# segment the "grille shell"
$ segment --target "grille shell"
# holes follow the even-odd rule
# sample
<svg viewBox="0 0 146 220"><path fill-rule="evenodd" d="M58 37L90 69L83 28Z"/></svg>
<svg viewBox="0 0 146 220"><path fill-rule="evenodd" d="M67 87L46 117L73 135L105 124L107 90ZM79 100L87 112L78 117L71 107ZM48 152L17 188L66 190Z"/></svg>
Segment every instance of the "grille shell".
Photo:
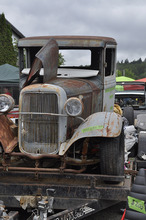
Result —
<svg viewBox="0 0 146 220"><path fill-rule="evenodd" d="M33 154L55 154L58 152L60 144L65 141L66 135L66 125L67 121L66 117L59 116L61 114L65 114L64 109L64 104L67 98L65 93L63 89L59 87L59 91L56 86L49 85L51 86L47 89L40 86L37 88L32 86L28 87L28 90L24 89L20 96L21 101L20 112L19 134L20 140L20 150L23 152ZM53 113L50 115L47 113Z"/></svg>

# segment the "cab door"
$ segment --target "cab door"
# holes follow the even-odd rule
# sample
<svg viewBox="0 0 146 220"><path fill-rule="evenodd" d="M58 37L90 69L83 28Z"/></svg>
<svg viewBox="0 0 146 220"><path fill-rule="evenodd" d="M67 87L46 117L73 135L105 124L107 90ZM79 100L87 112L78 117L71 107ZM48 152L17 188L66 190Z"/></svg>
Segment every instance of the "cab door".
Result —
<svg viewBox="0 0 146 220"><path fill-rule="evenodd" d="M105 49L105 55L104 60L105 58L104 73L104 82L103 99L103 111L112 112L114 107L115 94L116 78L116 47L114 44L111 48L111 46L107 46Z"/></svg>

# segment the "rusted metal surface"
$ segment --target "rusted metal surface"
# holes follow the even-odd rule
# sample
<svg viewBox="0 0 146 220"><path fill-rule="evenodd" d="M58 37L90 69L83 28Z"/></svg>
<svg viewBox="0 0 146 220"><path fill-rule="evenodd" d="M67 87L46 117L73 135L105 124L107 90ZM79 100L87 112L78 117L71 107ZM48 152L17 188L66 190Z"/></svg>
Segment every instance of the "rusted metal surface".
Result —
<svg viewBox="0 0 146 220"><path fill-rule="evenodd" d="M85 138L85 139L83 143L82 155L85 156L87 155L89 142L89 138Z"/></svg>
<svg viewBox="0 0 146 220"><path fill-rule="evenodd" d="M64 158L64 162L68 163L66 164L77 165L81 165L79 166L87 165L85 166L90 165L91 165L99 163L101 161L98 159L86 159L85 155L84 157L83 155L82 159L75 159L70 157L66 157Z"/></svg>
<svg viewBox="0 0 146 220"><path fill-rule="evenodd" d="M64 89L66 93L68 98L72 97L76 97L81 98L82 101L84 105L84 110L81 116L81 117L85 119L87 117L91 114L92 110L92 95L93 91L92 88L88 82L88 79L87 81L83 80L73 79L57 79L51 81L51 84L57 85L60 87L64 88ZM68 118L68 132L67 138L71 137L73 131L75 127L80 124L80 121L77 121L73 118ZM96 86L97 90L99 89ZM70 134L68 133L70 132L72 133ZM88 108L86 107L88 106ZM70 131L69 130L70 129L71 129ZM88 105L87 104L88 102ZM71 131L72 130L72 132Z"/></svg>
<svg viewBox="0 0 146 220"><path fill-rule="evenodd" d="M82 138L91 137L116 137L120 135L122 127L122 120L121 116L115 113L111 112L101 112L93 114L86 119L85 122L83 122L75 132L73 136L69 141L70 142L64 143L62 144L59 153L59 155L64 155L65 153L74 142Z"/></svg>
<svg viewBox="0 0 146 220"><path fill-rule="evenodd" d="M13 149L17 146L18 140L18 139L15 132L15 127L16 127L13 123L13 122L8 119L6 115L0 115L0 142L1 142L5 153L9 153L12 152Z"/></svg>
<svg viewBox="0 0 146 220"><path fill-rule="evenodd" d="M85 168L79 169L81 170L69 169L64 169L58 168L60 169L54 168L39 168L35 167L37 168L30 167L32 168L26 167L11 167L7 166L6 168L7 172L8 170L11 171L27 171L25 172L29 171L42 172L51 172L66 173L75 173L77 174L82 173L86 170ZM5 170L5 167L1 167L0 165L0 170Z"/></svg>
<svg viewBox="0 0 146 220"><path fill-rule="evenodd" d="M57 154L55 155L50 154L42 155L44 154L36 155L26 154L18 152L13 152L9 154L1 154L2 162L3 167L0 167L1 170L20 170L25 171L29 170L39 172L63 172L67 172L80 173L85 171L87 169L85 168L81 168L80 170L72 169L67 168L67 164L83 167L84 166L96 164L100 162L100 159L96 158L92 159L88 159L87 154L88 153L84 154L85 152L83 148L84 153L83 151L81 158L82 159L67 157L68 156L62 157ZM60 163L60 167L58 168L48 168L41 166L41 160L42 158L50 159L54 159L54 161L58 162L59 165ZM27 165L23 159L23 158L28 159L26 160L31 159L30 163L35 160L35 167L32 165L32 169L29 165L29 161ZM23 167L21 167L22 165L23 163ZM17 168L16 166L17 163ZM12 165L13 167L10 166Z"/></svg>
<svg viewBox="0 0 146 220"><path fill-rule="evenodd" d="M84 103L84 108L85 108L83 113L82 116L84 119L88 117L91 113L98 112L102 111L102 93L103 87L98 80L98 79L93 83L91 80L87 79L60 79L62 78L50 81L51 84L57 85L63 88L66 92L68 98L73 97L77 97L81 98L83 103Z"/></svg>
<svg viewBox="0 0 146 220"><path fill-rule="evenodd" d="M24 38L20 39L18 43L18 47L24 47L39 46L41 47L47 43L50 38L52 38L56 40L58 44L58 45L63 47L66 46L66 47L73 46L90 47L104 47L106 43L115 45L117 44L115 40L115 39L107 37L86 36L85 36L44 36L40 37L32 37Z"/></svg>
<svg viewBox="0 0 146 220"><path fill-rule="evenodd" d="M37 206L38 198L35 196L16 196L15 198L19 201L20 205L20 208L21 206L24 210L28 207L35 208Z"/></svg>
<svg viewBox="0 0 146 220"><path fill-rule="evenodd" d="M25 87L21 92L20 97L20 112L19 135L20 139L19 143L19 147L21 152L29 154L33 154L39 157L39 154L56 154L60 145L60 142L64 142L66 139L66 131L67 115L64 110L64 103L66 102L67 98L66 94L63 88L49 84L36 84ZM23 101L28 99L27 98L31 101L28 102ZM51 142L54 136L53 142ZM58 136L59 138L55 137ZM37 147L36 145L37 142Z"/></svg>
<svg viewBox="0 0 146 220"><path fill-rule="evenodd" d="M36 58L33 65L27 78L23 86L24 87L30 84L39 74L40 68L41 70L42 65L41 61L37 58Z"/></svg>
<svg viewBox="0 0 146 220"><path fill-rule="evenodd" d="M59 49L57 43L54 39L50 39L46 45L36 54L36 57L41 60L44 68L44 77L43 82L45 83L52 79L52 78L56 78L57 77L58 61L58 57Z"/></svg>
<svg viewBox="0 0 146 220"><path fill-rule="evenodd" d="M35 159L48 158L60 158L60 156L56 154L52 155L54 154L43 154L35 156L36 155L27 154L19 152L11 152L10 155L12 156L27 157L31 159Z"/></svg>
<svg viewBox="0 0 146 220"><path fill-rule="evenodd" d="M99 93L99 96L103 93L100 93L99 84L95 84L89 80L82 79L76 80L78 79L57 79L49 81L52 84L40 84L30 85L29 87L25 87L22 91L20 97L20 111L21 117L26 114L31 115L37 115L37 112L30 112L26 112L26 109L29 111L31 110L27 108L28 103L26 102L25 101L25 105L22 111L21 102L23 105L22 98L23 96L30 91L30 97L32 93L43 93L45 97L47 92L52 92L58 95L58 103L60 100L62 104L64 104L68 96L68 98L72 97L76 97L81 98L82 101L84 105L84 109L83 114L80 116L85 119L86 118L92 113L103 110L102 109L102 103L100 100L103 98L101 97L98 98L100 99L96 99L97 94ZM67 133L65 133L65 131L65 126L63 130L63 123L61 126L61 132L63 132L64 131L64 135L61 135L62 139L61 143L62 142L69 138L73 135L75 129L80 125L81 121L81 120L77 118L68 117L64 114L63 116L64 106L64 105L60 106L60 103L59 105L60 113L62 112L62 114L61 114L57 113L56 116L60 117L58 116L67 118L62 120L67 120ZM20 142L20 148L22 152L27 153L33 153L33 152L30 147L29 149L25 147L21 148L21 139ZM20 136L27 133L31 133L27 131L29 130L23 129L26 132L21 132L23 131L19 130L20 134ZM52 116L56 113L46 113L40 112L40 114L44 114ZM41 152L42 155L46 152ZM36 109L39 107L38 104L37 105ZM49 107L47 110L49 111ZM36 150L34 153L36 154ZM35 102L34 105L36 105ZM63 88L62 90L60 89ZM34 135L33 133L32 136Z"/></svg>
<svg viewBox="0 0 146 220"><path fill-rule="evenodd" d="M46 196L46 190L52 188L56 191L56 195L57 195L55 199L54 208L61 208L66 206L65 200L72 201L77 198L81 205L81 202L84 199L94 199L113 200L118 201L125 200L126 202L128 192L130 191L130 179L126 179L122 176L114 176L82 174L61 174L63 175L52 173L49 174L40 172L38 176L40 178L36 180L36 178L33 174L33 172L17 172L7 171L7 174L1 171L0 178L1 179L0 186L0 199L13 198L14 196L18 198L23 198L21 202L26 201L29 196L33 199L38 198L42 196ZM115 183L111 184L107 184L103 181L123 181L119 184ZM20 205L18 201L17 202L13 200L13 205ZM58 203L58 199L61 199L62 205ZM8 179L9 181L9 188L7 184Z"/></svg>
<svg viewBox="0 0 146 220"><path fill-rule="evenodd" d="M124 170L124 173L128 175L131 175L136 176L138 172L137 170L131 170L127 169L129 170Z"/></svg>
<svg viewBox="0 0 146 220"><path fill-rule="evenodd" d="M58 78L60 79L51 80L49 83L56 85L60 87L64 88L68 98L73 97L77 97L82 100L84 106L84 110L81 116L84 120L85 119L90 115L93 113L102 111L102 86L100 85L98 80L94 84L91 80L83 79L64 79ZM67 121L67 132L66 139L70 139L74 132L74 131L79 125L82 122L76 118L69 117Z"/></svg>
<svg viewBox="0 0 146 220"><path fill-rule="evenodd" d="M64 104L67 99L66 95L67 93L68 98L73 96L78 97L83 101L84 107L85 108L83 114L80 116L85 119L86 118L91 114L96 111L101 111L102 104L99 102L101 99L99 96L99 101L95 99L95 97L100 90L97 83L97 85L94 84L88 80L81 80L69 79L71 80L65 79L66 80L61 79L57 79L55 80L51 80L51 84L42 84L30 85L30 86L23 89L20 96L20 111L21 117L26 114L34 115L38 113L36 112L28 112L27 114L26 110L30 111L31 110L26 108L28 104L26 101L24 107L22 110L21 104L21 102L23 106L22 97L26 94L24 93L28 94L30 90L30 97L33 91L33 93L35 93L39 94L43 93L45 97L48 91L53 92L57 94L59 98L58 103L61 99L61 103ZM67 120L67 133L65 133L65 128L65 126L63 130L63 123L61 126L61 132L63 132L64 130L64 135L60 137L62 137L62 142L69 138L73 135L74 129L75 129L80 125L81 121L80 119L76 118L68 117L67 119L63 119L63 120ZM23 146L22 150L21 143L21 139L19 145L22 152L33 153L37 154L36 153L32 148L27 149L29 148ZM23 128L23 131L21 131L21 123L19 127L19 131L20 137L26 134L27 133L25 132L30 133L29 131ZM63 105L59 107L60 111L61 112L65 111L64 110L64 105ZM54 113L46 113L40 112L40 114L51 115L55 115ZM58 117L60 116L62 117L66 116L65 114L61 116L61 114L57 113ZM39 106L40 102L39 105L37 103L36 109L36 111ZM46 152L41 152L42 155ZM34 106L36 105L34 102ZM49 107L47 110L49 111ZM31 135L34 136L34 134ZM60 89L63 88L62 90ZM93 99L91 98L94 97ZM46 150L46 145L45 148ZM58 148L60 147L59 145Z"/></svg>
<svg viewBox="0 0 146 220"><path fill-rule="evenodd" d="M105 88L110 89L111 84L104 80L105 67L106 47L110 47L116 49L116 42L113 38L97 37L78 37L62 36L60 37L46 37L26 38L19 41L20 57L20 72L24 67L24 61L22 53L23 48L27 50L28 59L26 63L30 67L36 52L36 58L23 89L21 90L19 106L19 148L20 152L12 152L15 145L9 146L6 145L0 155L0 199L6 200L10 206L30 206L34 208L36 199L46 195L46 190L53 188L56 192L57 197L55 207L61 209L64 205L64 200L68 206L74 200L78 201L95 199L102 200L122 200L126 198L129 187L125 186L126 179L118 174L113 176L109 175L102 175L102 170L100 170L100 147L103 147L99 143L102 137L110 138L120 135L122 124L122 120L120 116L114 113L108 112L103 112L103 96ZM60 49L87 49L91 51L91 66L77 67L83 70L88 69L89 73L88 78L84 78L74 66L71 68L78 77L62 78L57 77L58 45ZM80 117L68 117L64 107L67 99L74 97L79 99L83 102L84 110ZM39 75L41 67L44 67L44 75ZM116 183L107 185L104 181L111 181ZM91 70L97 71L96 75L90 75ZM5 132L10 138L10 131ZM20 198L19 203L16 199ZM60 204L57 204L59 198ZM2 134L0 138L3 139Z"/></svg>
<svg viewBox="0 0 146 220"><path fill-rule="evenodd" d="M68 187L72 186L77 187L77 186L90 188L103 187L111 186L112 187L129 188L131 181L132 180L127 179L123 176L107 175L88 174L88 175L84 173L84 174L61 173L49 172L51 173L43 172L39 172L38 177L38 179L36 179L35 172L28 172L12 171L8 170L7 172L0 172L0 177L1 181L0 184L5 183L10 179L11 184L23 183L24 186L27 186L28 182L31 185L43 185L48 184L48 186L55 185L59 187L59 186ZM37 189L37 196L38 194L38 189L40 195L41 193L38 186L35 190ZM111 184L105 183L109 181L113 182L113 184ZM20 195L19 193L15 192L16 195ZM22 195L26 195L23 192L22 190ZM9 187L7 190L11 190ZM66 192L67 195L70 192ZM0 194L2 194L2 190L1 192ZM65 196L66 195L62 196L65 197ZM121 183L116 183L119 182Z"/></svg>
<svg viewBox="0 0 146 220"><path fill-rule="evenodd" d="M102 96L102 92L101 92L103 88L102 89L102 85L100 85L98 81L95 83L92 82L92 81L85 79L87 80L83 79L79 79L82 81L90 85L90 86L92 90L91 105L91 110L90 114L94 114L93 113L102 111L102 104L103 106L102 102L103 102ZM88 104L84 106L88 106L87 110L89 107L89 101L90 100L84 99L88 101L87 102Z"/></svg>
<svg viewBox="0 0 146 220"><path fill-rule="evenodd" d="M46 45L36 54L36 58L28 76L28 77L25 83L24 82L24 87L28 85L37 77L42 66L44 67L44 83L57 76L58 60L58 47L56 41L52 39L50 39Z"/></svg>

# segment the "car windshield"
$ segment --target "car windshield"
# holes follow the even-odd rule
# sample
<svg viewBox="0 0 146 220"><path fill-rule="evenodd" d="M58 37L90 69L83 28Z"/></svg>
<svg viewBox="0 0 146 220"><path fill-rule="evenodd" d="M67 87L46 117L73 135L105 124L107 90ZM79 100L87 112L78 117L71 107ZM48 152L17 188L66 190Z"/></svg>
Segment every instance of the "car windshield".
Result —
<svg viewBox="0 0 146 220"><path fill-rule="evenodd" d="M146 109L145 91L145 84L143 83L117 83L116 88L115 99L115 103L120 105L121 107L132 106L133 106L134 109Z"/></svg>

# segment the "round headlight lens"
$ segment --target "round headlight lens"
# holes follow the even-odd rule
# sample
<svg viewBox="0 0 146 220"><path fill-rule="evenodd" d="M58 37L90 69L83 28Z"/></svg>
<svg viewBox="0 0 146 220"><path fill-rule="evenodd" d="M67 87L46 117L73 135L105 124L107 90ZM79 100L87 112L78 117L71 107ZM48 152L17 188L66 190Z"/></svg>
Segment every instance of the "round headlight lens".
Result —
<svg viewBox="0 0 146 220"><path fill-rule="evenodd" d="M11 111L14 107L15 102L14 101L14 100L10 95L2 94L0 96L0 112L3 113Z"/></svg>
<svg viewBox="0 0 146 220"><path fill-rule="evenodd" d="M71 116L78 116L82 114L83 110L83 104L81 100L77 98L73 97L75 98L70 98L66 101L65 106L66 107L64 107L67 114Z"/></svg>

